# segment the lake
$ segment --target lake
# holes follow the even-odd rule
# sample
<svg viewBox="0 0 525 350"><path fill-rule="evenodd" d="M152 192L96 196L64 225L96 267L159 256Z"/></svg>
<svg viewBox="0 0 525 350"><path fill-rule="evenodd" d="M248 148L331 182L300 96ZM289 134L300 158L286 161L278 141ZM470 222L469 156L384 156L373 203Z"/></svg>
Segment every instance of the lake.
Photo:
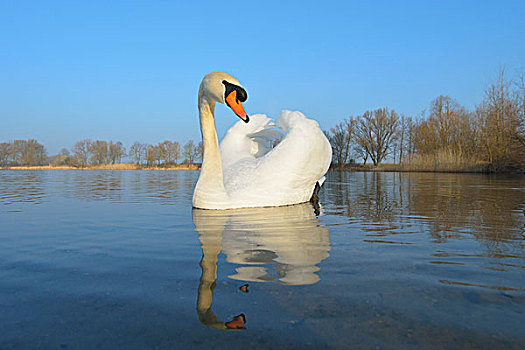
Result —
<svg viewBox="0 0 525 350"><path fill-rule="evenodd" d="M444 348L525 349L525 176L495 176L464 174L330 172L320 194L321 212L317 217L310 204L284 207L220 211L192 210L191 198L198 171L0 171L0 349L133 349L234 348L297 349ZM246 322L242 329L228 329L225 323L244 313Z"/></svg>

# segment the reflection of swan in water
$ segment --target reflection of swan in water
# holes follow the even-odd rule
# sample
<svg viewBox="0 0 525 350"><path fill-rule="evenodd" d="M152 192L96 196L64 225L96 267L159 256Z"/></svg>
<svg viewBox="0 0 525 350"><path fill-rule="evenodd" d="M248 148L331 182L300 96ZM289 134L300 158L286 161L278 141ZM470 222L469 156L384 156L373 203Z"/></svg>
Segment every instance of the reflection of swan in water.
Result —
<svg viewBox="0 0 525 350"><path fill-rule="evenodd" d="M236 268L236 273L229 278L246 281L277 281L282 284L295 285L315 284L320 279L316 272L320 270L316 265L329 256L330 245L328 229L319 222L310 203L280 207L233 209L220 211L193 209L193 222L199 234L203 256L200 264L202 271L198 292L197 309L201 322L208 326L219 329L227 329L226 323L218 320L211 308L217 274L217 256L222 250L228 262L243 265Z"/></svg>

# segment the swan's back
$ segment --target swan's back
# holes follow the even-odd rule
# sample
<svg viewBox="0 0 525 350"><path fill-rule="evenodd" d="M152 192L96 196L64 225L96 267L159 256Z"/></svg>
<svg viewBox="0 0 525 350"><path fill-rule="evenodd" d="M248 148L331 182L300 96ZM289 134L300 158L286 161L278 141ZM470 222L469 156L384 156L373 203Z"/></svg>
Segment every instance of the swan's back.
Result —
<svg viewBox="0 0 525 350"><path fill-rule="evenodd" d="M284 137L273 149L269 146L273 138L280 134L270 119L263 115L253 115L249 124L238 122L230 129L221 143L221 154L223 161L223 168L225 188L233 206L253 207L258 206L271 206L301 203L309 200L317 181L321 180L328 169L331 161L331 146L316 121L306 118L301 112L291 111L282 111L276 121L276 126L284 132Z"/></svg>

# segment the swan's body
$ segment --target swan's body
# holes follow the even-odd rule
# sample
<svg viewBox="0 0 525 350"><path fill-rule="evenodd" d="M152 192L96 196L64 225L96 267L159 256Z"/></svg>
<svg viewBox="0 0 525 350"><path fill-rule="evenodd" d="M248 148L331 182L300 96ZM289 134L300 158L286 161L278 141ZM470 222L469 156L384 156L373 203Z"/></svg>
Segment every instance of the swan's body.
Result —
<svg viewBox="0 0 525 350"><path fill-rule="evenodd" d="M237 80L226 73L215 72L209 74L204 78L199 91L199 112L204 150L201 173L193 194L193 207L205 209L225 209L249 207L280 206L307 202L312 196L316 183L323 181L331 161L331 146L316 121L308 119L300 112L282 111L274 125L265 115L253 115L250 121L242 107L230 106L245 122L239 121L227 133L219 147L213 112L216 102L224 103L226 99L225 89L222 84L234 86L246 97L246 93ZM276 126L284 132L283 140L273 148L269 147L271 139L280 134Z"/></svg>

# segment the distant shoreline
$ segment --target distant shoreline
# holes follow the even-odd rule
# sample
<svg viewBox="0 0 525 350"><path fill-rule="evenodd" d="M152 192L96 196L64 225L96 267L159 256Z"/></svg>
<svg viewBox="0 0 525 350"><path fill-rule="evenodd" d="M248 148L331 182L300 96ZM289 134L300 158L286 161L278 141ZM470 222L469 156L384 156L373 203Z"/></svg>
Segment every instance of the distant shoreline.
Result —
<svg viewBox="0 0 525 350"><path fill-rule="evenodd" d="M131 170L160 171L197 171L201 169L200 164L182 164L167 166L149 166L124 163L120 164L98 165L90 165L83 167L46 165L40 166L20 166L0 167L0 170L25 170L48 171L58 170L73 171L127 171ZM466 173L489 174L505 173L518 174L525 174L525 169L521 168L513 168L501 169L497 171L488 171L487 167L444 168L438 169L434 169L410 167L390 164L385 164L378 167L358 165L354 166L346 166L342 168L332 167L328 171L337 172L341 171L345 172L410 172L443 173Z"/></svg>
<svg viewBox="0 0 525 350"><path fill-rule="evenodd" d="M12 166L0 168L2 170L80 170L78 171L87 170L106 170L104 171L113 170L119 171L128 170L145 170L168 171L189 171L200 170L200 165L194 164L186 165L188 164L182 164L170 166L147 166L125 163L121 164L97 165L89 165L84 167L64 166L42 165L44 166Z"/></svg>

